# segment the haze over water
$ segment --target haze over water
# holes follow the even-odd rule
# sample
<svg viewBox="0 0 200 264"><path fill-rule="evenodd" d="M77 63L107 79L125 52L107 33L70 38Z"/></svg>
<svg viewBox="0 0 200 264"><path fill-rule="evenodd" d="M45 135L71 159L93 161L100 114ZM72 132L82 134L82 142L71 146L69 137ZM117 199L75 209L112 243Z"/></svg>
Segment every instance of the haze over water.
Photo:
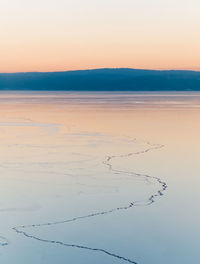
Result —
<svg viewBox="0 0 200 264"><path fill-rule="evenodd" d="M0 248L0 263L7 264L47 264L63 263L84 264L140 263L144 264L189 264L198 263L200 256L199 250L200 222L199 202L200 198L199 188L200 180L199 174L200 168L199 158L200 150L200 93L95 93L45 92L41 93L27 92L0 92Z"/></svg>

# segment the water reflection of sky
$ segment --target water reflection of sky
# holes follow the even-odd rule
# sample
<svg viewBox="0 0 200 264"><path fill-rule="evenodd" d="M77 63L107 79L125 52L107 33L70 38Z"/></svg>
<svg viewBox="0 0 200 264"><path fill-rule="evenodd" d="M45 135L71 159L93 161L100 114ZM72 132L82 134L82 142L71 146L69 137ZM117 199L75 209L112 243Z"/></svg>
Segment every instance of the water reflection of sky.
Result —
<svg viewBox="0 0 200 264"><path fill-rule="evenodd" d="M70 93L30 94L18 93L14 95L1 92L0 99L3 103L0 107L0 138L1 142L0 157L0 194L1 198L0 209L1 218L0 225L0 259L4 264L17 263L73 263L77 264L104 263L150 263L175 264L198 263L199 256L198 241L200 233L198 228L200 217L198 210L199 190L199 135L200 129L199 110L194 108L194 102L198 107L200 100L199 94L130 94L90 94ZM154 198L155 202L148 206L148 199L162 187L157 178L167 183L168 189L160 196ZM163 148L157 148L150 144L163 144ZM25 232L28 237L12 228L20 226L16 230ZM126 207L137 201L137 206ZM121 111L121 105L127 111ZM143 107L137 106L138 101ZM115 208L126 208L121 210ZM164 107L165 111L160 110Z"/></svg>

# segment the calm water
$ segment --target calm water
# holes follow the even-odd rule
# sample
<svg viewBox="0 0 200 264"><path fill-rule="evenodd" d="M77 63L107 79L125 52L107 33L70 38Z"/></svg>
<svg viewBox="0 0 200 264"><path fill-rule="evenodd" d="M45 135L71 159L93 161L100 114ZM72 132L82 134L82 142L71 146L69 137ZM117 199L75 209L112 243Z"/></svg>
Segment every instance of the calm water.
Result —
<svg viewBox="0 0 200 264"><path fill-rule="evenodd" d="M148 93L45 93L16 93L0 92L0 263L7 264L62 264L66 263L81 264L120 264L127 263L150 264L195 264L199 262L200 212L199 208L200 196L199 188L200 184L200 93Z"/></svg>

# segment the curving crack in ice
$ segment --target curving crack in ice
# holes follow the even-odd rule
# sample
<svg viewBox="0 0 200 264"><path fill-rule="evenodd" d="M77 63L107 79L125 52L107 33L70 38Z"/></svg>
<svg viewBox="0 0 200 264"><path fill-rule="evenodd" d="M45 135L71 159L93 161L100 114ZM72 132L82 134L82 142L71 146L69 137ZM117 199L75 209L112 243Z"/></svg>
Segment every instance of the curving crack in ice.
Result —
<svg viewBox="0 0 200 264"><path fill-rule="evenodd" d="M150 151L164 147L164 145L156 144L152 144L148 142L149 148L141 151L133 152L127 154L119 155L107 156L107 157L103 164L107 166L109 170L115 173L122 173L136 176L145 178L147 180L151 179L157 181L162 187L144 201L136 201L130 202L127 206L123 206L115 208L105 211L97 212L93 213L83 216L74 217L74 218L61 221L50 222L37 224L25 225L18 226L12 228L16 233L24 235L25 237L33 239L42 242L55 244L64 246L93 251L99 252L126 262L134 264L139 264L135 261L130 259L114 253L108 251L104 249L99 248L95 248L82 245L65 243L61 241L44 239L30 234L23 230L29 228L35 228L44 226L48 226L62 224L76 221L84 219L113 213L119 211L123 210L127 210L135 206L146 206L151 204L155 202L155 198L163 195L163 193L168 187L166 183L159 178L154 176L151 176L147 174L143 174L114 169L111 163L111 160L117 158L124 158L136 155L144 154Z"/></svg>
<svg viewBox="0 0 200 264"><path fill-rule="evenodd" d="M128 172L126 171L113 169L113 167L110 161L115 158L122 158L129 157L134 155L138 155L146 153L152 150L164 148L164 145L158 144L152 144L148 142L147 143L150 147L144 150L136 152L132 152L127 154L122 155L118 155L108 156L106 160L102 163L108 166L109 170L116 173L120 173L138 176L139 177L143 177L147 179L153 179L157 181L161 186L161 189L157 190L157 192L149 197L146 201L146 204L145 203L144 201L143 205L144 205L148 205L156 201L154 199L159 196L162 196L164 191L167 189L167 184L159 178L157 177L146 174L142 174L133 172ZM135 201L134 204L134 206L141 205L141 201Z"/></svg>

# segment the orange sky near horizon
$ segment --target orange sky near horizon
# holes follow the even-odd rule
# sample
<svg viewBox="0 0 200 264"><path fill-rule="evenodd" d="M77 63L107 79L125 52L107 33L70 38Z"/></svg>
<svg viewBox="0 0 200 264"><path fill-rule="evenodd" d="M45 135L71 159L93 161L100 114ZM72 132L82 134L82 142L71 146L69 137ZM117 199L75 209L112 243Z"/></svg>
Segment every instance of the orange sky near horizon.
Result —
<svg viewBox="0 0 200 264"><path fill-rule="evenodd" d="M169 69L200 70L200 36L199 32L200 24L200 0L168 0L164 1L156 0L122 0L84 0L44 0L42 1L8 0L0 5L0 28L1 32L0 51L0 72L48 71L56 71L99 68L117 68L121 67L151 69Z"/></svg>

